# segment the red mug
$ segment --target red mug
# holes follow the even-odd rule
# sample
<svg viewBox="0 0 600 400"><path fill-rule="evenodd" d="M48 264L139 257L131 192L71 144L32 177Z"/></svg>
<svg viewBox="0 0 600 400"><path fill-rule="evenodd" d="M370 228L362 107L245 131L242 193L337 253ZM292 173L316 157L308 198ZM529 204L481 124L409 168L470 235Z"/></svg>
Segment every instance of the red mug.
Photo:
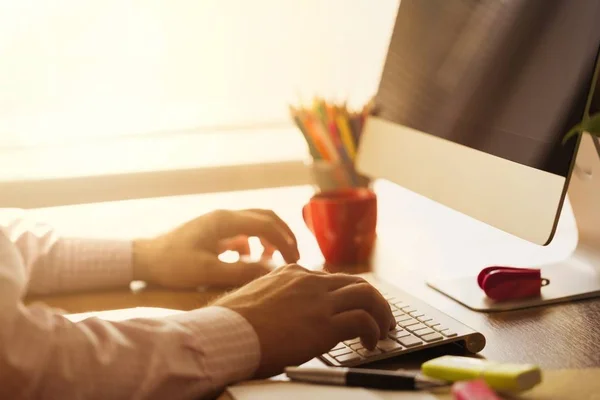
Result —
<svg viewBox="0 0 600 400"><path fill-rule="evenodd" d="M377 208L377 200L374 192L365 188L350 188L324 192L314 195L303 208L303 217L307 226L315 236L326 263L333 265L347 265L362 264L369 261L374 245L376 234Z"/></svg>

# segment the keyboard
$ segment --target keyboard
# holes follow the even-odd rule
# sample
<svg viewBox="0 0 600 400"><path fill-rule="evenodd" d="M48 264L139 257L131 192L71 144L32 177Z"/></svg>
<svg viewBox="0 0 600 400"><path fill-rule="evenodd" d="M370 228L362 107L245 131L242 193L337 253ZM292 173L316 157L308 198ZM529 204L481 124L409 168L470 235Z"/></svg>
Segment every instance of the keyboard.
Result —
<svg viewBox="0 0 600 400"><path fill-rule="evenodd" d="M330 366L353 367L425 349L450 343L459 343L472 353L480 352L485 346L486 340L482 334L454 319L422 301L397 288L367 278L382 294L389 303L397 323L395 329L390 331L387 338L378 342L377 347L373 350L369 350L363 347L359 337L339 343L328 352L318 357Z"/></svg>

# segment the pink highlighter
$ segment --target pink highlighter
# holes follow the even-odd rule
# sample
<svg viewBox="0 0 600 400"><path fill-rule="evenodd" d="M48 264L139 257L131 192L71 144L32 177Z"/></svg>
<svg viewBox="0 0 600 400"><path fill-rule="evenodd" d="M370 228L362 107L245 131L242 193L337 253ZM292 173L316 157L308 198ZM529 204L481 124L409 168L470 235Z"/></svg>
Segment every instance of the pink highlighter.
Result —
<svg viewBox="0 0 600 400"><path fill-rule="evenodd" d="M451 391L454 400L501 400L491 388L486 383L483 379L476 379L478 380L464 381L460 381L453 384Z"/></svg>

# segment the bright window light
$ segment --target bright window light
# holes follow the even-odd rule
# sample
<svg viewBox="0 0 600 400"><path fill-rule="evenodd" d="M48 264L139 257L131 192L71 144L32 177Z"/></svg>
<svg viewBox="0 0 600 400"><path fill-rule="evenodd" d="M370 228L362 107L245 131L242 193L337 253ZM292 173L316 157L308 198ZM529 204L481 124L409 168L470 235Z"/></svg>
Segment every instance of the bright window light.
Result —
<svg viewBox="0 0 600 400"><path fill-rule="evenodd" d="M399 0L60 0L0 0L0 148L80 142L93 139L146 134L250 128L276 128L289 125L287 105L319 94L358 104L366 101L376 90Z"/></svg>

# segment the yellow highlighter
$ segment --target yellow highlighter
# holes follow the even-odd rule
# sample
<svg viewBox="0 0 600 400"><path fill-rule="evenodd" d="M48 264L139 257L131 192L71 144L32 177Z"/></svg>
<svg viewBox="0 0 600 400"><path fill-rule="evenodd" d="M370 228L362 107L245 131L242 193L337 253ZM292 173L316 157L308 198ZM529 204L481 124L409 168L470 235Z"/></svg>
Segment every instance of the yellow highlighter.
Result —
<svg viewBox="0 0 600 400"><path fill-rule="evenodd" d="M450 382L469 380L481 378L492 388L501 392L519 392L528 390L541 382L541 372L538 366L530 364L518 364L498 363L482 359L454 356L443 356L426 362L420 367L423 374L429 377Z"/></svg>

